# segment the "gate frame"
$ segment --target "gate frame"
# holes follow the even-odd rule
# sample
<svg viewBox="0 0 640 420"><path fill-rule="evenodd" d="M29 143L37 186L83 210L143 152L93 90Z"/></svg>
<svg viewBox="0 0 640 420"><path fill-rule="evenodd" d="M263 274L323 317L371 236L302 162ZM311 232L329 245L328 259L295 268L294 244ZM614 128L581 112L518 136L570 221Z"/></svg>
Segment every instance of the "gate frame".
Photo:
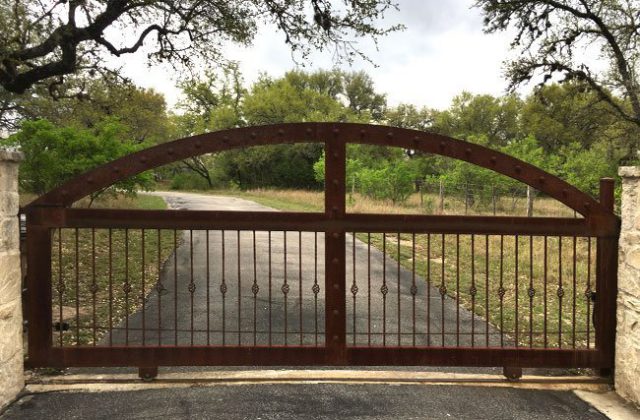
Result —
<svg viewBox="0 0 640 420"><path fill-rule="evenodd" d="M239 128L203 134L158 145L123 157L89 171L36 199L23 210L27 214L29 366L137 366L150 372L159 365L421 365L532 367L578 367L613 368L616 320L617 268L617 242L621 222L613 212L613 179L601 179L599 202L561 179L525 162L492 149L433 133L376 125L345 123L293 123ZM51 229L63 227L116 227L194 229L228 229L313 230L325 232L325 347L269 346L165 346L91 347L85 346L56 348L52 347ZM580 235L597 237L596 268L597 299L594 305L595 350L560 349L431 347L346 347L345 233L361 229L372 231L479 234ZM280 212L271 214L253 212L81 209L70 208L74 202L119 181L157 167L194 156L252 146L312 142L325 144L325 213ZM459 159L510 177L535 188L581 214L584 218L392 215L346 213L345 192L346 143L398 147Z"/></svg>

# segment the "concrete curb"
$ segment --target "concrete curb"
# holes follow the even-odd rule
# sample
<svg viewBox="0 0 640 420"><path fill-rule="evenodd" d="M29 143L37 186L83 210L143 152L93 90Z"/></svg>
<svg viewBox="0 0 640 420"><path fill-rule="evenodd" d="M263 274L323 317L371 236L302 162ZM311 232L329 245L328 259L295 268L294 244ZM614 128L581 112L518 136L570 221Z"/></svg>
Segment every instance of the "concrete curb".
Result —
<svg viewBox="0 0 640 420"><path fill-rule="evenodd" d="M610 419L615 420L635 420L640 418L640 411L630 403L626 401L613 391L603 392L595 392L584 390L575 390L574 392L578 397L592 406Z"/></svg>
<svg viewBox="0 0 640 420"><path fill-rule="evenodd" d="M414 385L468 386L481 387L500 387L564 391L571 390L581 390L599 393L610 391L610 386L599 377L567 377L525 376L522 380L514 382L497 375L404 371L379 371L333 370L324 371L312 370L263 370L261 371L238 371L175 373L161 374L152 382L143 382L134 374L80 375L45 377L33 377L28 380L26 391L30 393L37 393L59 391L84 392L133 391L151 389L182 388L260 384L268 385L281 384L310 384L333 383L347 384Z"/></svg>

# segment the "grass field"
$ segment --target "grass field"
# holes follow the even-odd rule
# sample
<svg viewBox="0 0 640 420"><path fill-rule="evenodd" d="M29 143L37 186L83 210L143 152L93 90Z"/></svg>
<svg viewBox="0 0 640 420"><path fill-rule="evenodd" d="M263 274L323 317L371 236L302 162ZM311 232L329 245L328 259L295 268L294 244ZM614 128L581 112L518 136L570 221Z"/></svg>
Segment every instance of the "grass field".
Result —
<svg viewBox="0 0 640 420"><path fill-rule="evenodd" d="M52 247L53 321L68 324L69 330L62 335L54 333L54 345L66 345L73 344L90 345L98 342L105 335L110 325L117 326L123 319L137 310L157 282L159 270L174 250L174 237L171 231L128 229L84 229L59 229L53 232ZM135 197L123 197L104 199L94 203L95 207L110 208L163 209L167 207L161 197L139 195Z"/></svg>
<svg viewBox="0 0 640 420"><path fill-rule="evenodd" d="M595 287L595 260L596 240L592 238L573 238L485 235L439 235L385 234L386 253L410 271L414 266L418 274L437 288L444 286L446 293L457 300L461 306L489 321L521 346L576 347L593 346L594 334L591 319L592 305L587 296ZM215 192L242 197L280 210L297 211L323 211L324 197L322 192L290 190L250 190L245 192ZM375 201L356 194L348 200L348 211L355 213L422 214L419 195L415 194L403 205ZM539 198L536 202L538 216L556 216L573 217L573 212L561 204L547 198ZM383 234L371 232L371 245L382 251ZM358 239L367 242L367 232L356 232ZM475 214L493 213L491 208Z"/></svg>
<svg viewBox="0 0 640 420"><path fill-rule="evenodd" d="M255 189L246 191L225 191L205 192L215 194L232 195L253 200L267 206L294 211L312 212L324 210L324 191ZM395 204L390 201L374 200L358 193L349 193L346 198L347 210L352 213L409 214L439 214L439 199L436 194L428 193L421 194L413 193L405 203ZM574 212L563 204L553 199L545 197L539 197L534 200L534 216L574 217ZM526 216L526 200L522 198L516 199L512 197L501 197L496 199L496 216ZM465 201L458 197L445 197L444 214L459 215L465 214ZM493 215L493 202L479 202L467 209L467 215Z"/></svg>

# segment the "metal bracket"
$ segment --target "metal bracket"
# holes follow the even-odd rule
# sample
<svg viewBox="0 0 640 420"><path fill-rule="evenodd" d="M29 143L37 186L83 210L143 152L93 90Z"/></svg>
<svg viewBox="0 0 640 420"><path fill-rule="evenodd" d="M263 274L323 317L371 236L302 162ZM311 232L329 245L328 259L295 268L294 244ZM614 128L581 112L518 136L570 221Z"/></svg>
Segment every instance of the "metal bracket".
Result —
<svg viewBox="0 0 640 420"><path fill-rule="evenodd" d="M53 325L55 331L68 331L70 327L68 323L66 322L55 322Z"/></svg>

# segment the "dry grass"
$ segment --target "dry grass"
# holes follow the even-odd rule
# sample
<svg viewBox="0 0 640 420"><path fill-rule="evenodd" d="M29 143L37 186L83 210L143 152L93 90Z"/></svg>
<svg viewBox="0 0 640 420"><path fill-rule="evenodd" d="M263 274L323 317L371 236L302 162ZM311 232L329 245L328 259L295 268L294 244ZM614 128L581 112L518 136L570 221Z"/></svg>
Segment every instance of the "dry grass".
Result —
<svg viewBox="0 0 640 420"><path fill-rule="evenodd" d="M506 334L506 338L523 346L542 347L574 347L583 348L593 344L594 332L591 323L591 303L585 292L595 289L595 240L584 238L562 238L562 248L560 253L559 237L546 238L523 236L431 234L389 234L371 233L371 244L382 251L384 236L386 253L408 270L416 269L416 273L437 289L443 288L448 295L458 300L460 305L478 315L477 328L487 320ZM369 240L367 233L357 233L358 238L365 242Z"/></svg>
<svg viewBox="0 0 640 420"><path fill-rule="evenodd" d="M357 193L349 193L346 198L347 211L353 213L406 214L439 214L439 200L436 194L424 193L421 198L419 193L412 194L406 202L397 204L390 201L375 200ZM293 211L306 211L310 212L323 211L324 207L324 191L256 189L243 192L216 191L215 194L233 195L253 200L271 207ZM534 200L534 216L574 217L574 212L563 204L553 199L545 197L539 197ZM522 198L502 197L496 199L496 216L526 216L526 200ZM444 204L444 214L457 215L465 214L465 205L464 200L454 197L446 197ZM493 215L493 203L483 203L479 202L472 206L468 207L466 214L473 215Z"/></svg>

